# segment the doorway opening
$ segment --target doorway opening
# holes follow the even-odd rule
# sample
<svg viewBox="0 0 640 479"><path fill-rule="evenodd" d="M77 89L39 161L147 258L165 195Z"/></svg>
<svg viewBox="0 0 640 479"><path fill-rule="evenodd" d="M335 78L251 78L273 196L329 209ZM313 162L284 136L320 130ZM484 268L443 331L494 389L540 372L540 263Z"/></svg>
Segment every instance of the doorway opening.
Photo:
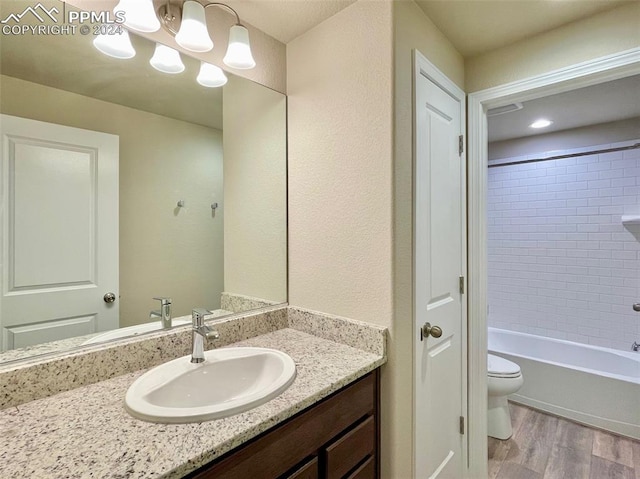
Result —
<svg viewBox="0 0 640 479"><path fill-rule="evenodd" d="M488 178L487 182L489 403L488 424L489 446L489 477L524 477L534 471L542 479L562 474L567 477L615 475L618 470L633 474L634 462L623 458L626 449L630 458L634 442L623 437L640 438L640 412L636 406L640 391L640 355L631 352L631 339L640 338L640 321L632 306L640 297L640 135L640 74L518 103L517 110L488 109ZM622 453L613 455L603 444L615 445ZM503 387L514 382L513 371L520 372L514 388ZM495 408L506 404L504 412ZM599 429L623 436L619 438ZM581 427L576 422L596 428Z"/></svg>
<svg viewBox="0 0 640 479"><path fill-rule="evenodd" d="M489 190L490 172L489 151L496 152L496 148L488 148L489 128L489 121L486 114L493 109L516 103L525 103L554 95L564 94L568 92L609 82L640 74L640 49L629 51L590 62L574 66L534 78L521 81L472 94L469 98L469 273L470 277L469 286L469 301L470 377L469 390L470 438L473 445L470 449L470 462L471 470L481 474L485 472L487 449L487 337L487 328L492 319L493 312L500 311L504 313L508 311L506 303L499 303L505 297L498 298L495 294L497 284L504 284L504 278L497 281L489 280L489 267L496 258L487 256L487 251L491 240L488 233L492 230L493 237L497 234L488 214L490 205L492 209L497 204L492 203L487 194ZM563 161L562 157L552 160L526 163L518 156L525 156L524 160L546 160L550 156L560 156L564 154L553 155L546 151L539 151L513 155L517 160L493 157L492 163L512 164L505 166L491 168L496 172L501 169L514 167L522 170L516 174L522 174L533 183L545 170L539 165L544 163L544 168L551 165L551 161ZM557 249L550 246L558 246L557 242L566 241L580 241L576 235L574 240L560 239L562 234L568 235L569 231L533 231L532 234L554 234L553 239L536 239L536 246L528 242L528 248L535 252L538 248L538 241L547 242L540 244L548 249ZM543 271L544 274L573 274L580 276L578 270L574 269L572 273L566 273L566 267L584 267L589 268L589 266L575 266L560 264L553 264L537 263L538 258L547 258L552 257L550 251L542 251L532 255L537 262L528 264L539 264L556 267L556 271ZM546 300L540 309L548 308L552 302L557 302L556 306L565 307L577 304L567 302L580 300L569 298L561 298L567 301L562 306L562 301L557 295L558 288L555 292L547 294L556 294L554 301ZM608 234L614 235L615 231L584 231L587 235L605 233L597 241L610 244L603 244L603 251L608 249L607 254L614 249L604 236ZM536 327L550 331L553 321L548 320L551 314L547 311L540 311L544 317L538 321L547 321L547 323L538 323ZM543 278L536 278L535 281L542 281L527 287L536 287L537 291L543 289L552 279L551 275ZM532 212L511 213L511 205L509 209L497 210L492 211L509 211L517 221L522 221L522 216L529 215L535 217ZM523 201L545 201L550 202L560 200L568 201L569 198L552 198L539 199L524 196ZM551 213L550 208L562 208L559 203L552 203L550 207L538 205L547 214ZM603 178L587 180L587 192L590 181L613 180L613 177L607 178L605 176L613 173L603 173ZM572 203L571 207L565 205L565 213L572 213L568 208L576 208L577 217L577 201ZM557 330L559 323L563 329L568 329L565 323L561 323L556 316L555 326ZM606 171L603 166L597 167L592 167L592 172ZM519 266L513 265L507 271L515 271L520 275ZM607 141L599 145L609 145L622 142ZM536 167L527 172L524 165L532 165ZM488 303L493 294L494 299L495 307ZM554 165L555 168L568 168L569 165ZM518 283L522 288L524 283L512 280L511 285ZM530 194L525 191L514 190L519 194ZM622 213L617 226L622 227ZM561 272L558 266L565 266L565 273ZM606 152L602 155L613 154L619 154L619 152ZM574 150L585 146L572 145ZM612 209L602 211L610 211L609 216L615 215ZM514 280L521 279L528 282L528 278L511 278ZM611 206L615 205L597 205L598 208ZM559 150L567 150L572 148L555 148ZM530 153L541 158L529 157ZM637 278L630 278L630 282L637 281ZM591 207L595 207L596 201L592 201ZM505 117L514 113L504 113ZM600 184L592 183L594 188ZM586 201L589 208L589 196ZM525 225L524 229L533 227ZM519 301L525 302L522 296ZM522 330L522 322L518 327ZM555 170L559 175L561 170ZM564 173L566 175L579 173ZM508 208L503 205L498 208ZM593 227L585 226L587 230ZM610 157L609 162L615 161ZM576 200L586 198L572 198ZM569 246L568 242L562 246ZM546 329L540 325L547 325ZM568 335L569 331L562 331ZM526 262L534 259L525 259ZM502 179L497 181L510 181ZM516 254L515 256L528 256ZM546 225L554 224L545 222ZM571 296L568 292L564 295ZM573 337L578 340L578 335ZM515 207L512 211L518 211ZM586 225L592 224L587 221ZM606 292L601 295L606 296ZM596 144L591 146L600 146Z"/></svg>

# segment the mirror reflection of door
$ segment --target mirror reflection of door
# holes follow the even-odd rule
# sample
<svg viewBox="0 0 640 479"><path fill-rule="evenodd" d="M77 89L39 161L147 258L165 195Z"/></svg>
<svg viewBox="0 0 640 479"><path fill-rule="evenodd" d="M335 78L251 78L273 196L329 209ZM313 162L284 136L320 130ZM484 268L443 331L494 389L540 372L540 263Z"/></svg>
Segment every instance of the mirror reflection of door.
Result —
<svg viewBox="0 0 640 479"><path fill-rule="evenodd" d="M153 297L171 297L174 326L195 307L206 307L220 316L286 302L286 99L283 94L230 73L224 88L205 88L196 82L201 61L180 53L186 70L173 76L156 70L149 64L156 43L132 33L131 41L137 55L125 61L107 57L94 48L91 35L5 35L0 43L0 113L80 129L116 135L119 139L119 231L115 261L119 262L118 286L100 292L118 292L119 330L113 337L125 337L162 324L151 312L159 307ZM45 352L65 350L103 336L103 328L95 326L89 339L86 333L72 339L59 340L61 336L42 334L43 347L18 348L0 354L0 363ZM32 3L25 0L6 2L0 0L0 18L22 11ZM0 307L1 325L16 323ZM31 318L29 323L48 323L47 318ZM76 8L66 3L67 11Z"/></svg>
<svg viewBox="0 0 640 479"><path fill-rule="evenodd" d="M5 115L0 115L0 130L2 141L2 209L4 216L2 223L3 288L0 303L0 320L2 328L2 351L118 327L118 141L118 136ZM106 293L114 293L116 300L109 304L102 299Z"/></svg>

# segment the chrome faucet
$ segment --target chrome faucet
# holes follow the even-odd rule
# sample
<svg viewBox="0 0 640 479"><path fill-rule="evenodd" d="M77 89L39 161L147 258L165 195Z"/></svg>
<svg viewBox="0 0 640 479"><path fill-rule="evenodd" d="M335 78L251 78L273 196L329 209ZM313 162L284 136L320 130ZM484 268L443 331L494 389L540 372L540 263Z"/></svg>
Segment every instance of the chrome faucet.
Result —
<svg viewBox="0 0 640 479"><path fill-rule="evenodd" d="M192 310L192 352L191 363L199 363L204 362L204 339L219 339L219 333L208 326L204 324L204 316L211 313L209 310L198 308Z"/></svg>
<svg viewBox="0 0 640 479"><path fill-rule="evenodd" d="M151 311L149 317L152 318L156 317L160 318L163 329L167 329L171 328L172 324L171 315L171 309L172 299L167 297L156 297L152 298L161 302L160 310L155 310Z"/></svg>
<svg viewBox="0 0 640 479"><path fill-rule="evenodd" d="M634 341L634 342L631 348L633 352L634 351L636 352L640 351L640 344Z"/></svg>

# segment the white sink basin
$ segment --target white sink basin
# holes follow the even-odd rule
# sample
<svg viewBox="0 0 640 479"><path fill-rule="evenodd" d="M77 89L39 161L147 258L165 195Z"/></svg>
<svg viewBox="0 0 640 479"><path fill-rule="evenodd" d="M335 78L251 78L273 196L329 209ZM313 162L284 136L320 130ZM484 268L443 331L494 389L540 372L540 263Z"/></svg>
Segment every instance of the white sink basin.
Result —
<svg viewBox="0 0 640 479"><path fill-rule="evenodd" d="M82 345L92 344L137 335L153 331L158 331L162 329L162 323L158 320L147 323L113 330L100 334L89 339L82 343ZM191 323L191 319L180 320L178 319L174 319L171 326L179 326Z"/></svg>
<svg viewBox="0 0 640 479"><path fill-rule="evenodd" d="M272 349L241 347L206 351L204 363L195 364L190 362L191 356L185 356L160 365L139 377L128 389L125 399L126 410L135 417L147 421L163 423L176 423L199 422L233 415L263 404L282 393L295 379L296 369L294 361L285 353Z"/></svg>

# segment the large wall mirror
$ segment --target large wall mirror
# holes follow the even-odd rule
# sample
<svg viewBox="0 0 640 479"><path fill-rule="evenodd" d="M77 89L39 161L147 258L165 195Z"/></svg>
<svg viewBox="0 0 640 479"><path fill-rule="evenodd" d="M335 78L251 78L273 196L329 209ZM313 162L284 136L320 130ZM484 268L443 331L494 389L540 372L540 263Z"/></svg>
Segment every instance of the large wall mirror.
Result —
<svg viewBox="0 0 640 479"><path fill-rule="evenodd" d="M149 63L156 45L143 37L131 35L136 57L124 61L108 57L93 48L93 35L20 35L3 35L0 44L0 129L2 134L1 181L2 201L0 229L2 284L0 300L0 362L161 328L160 301L152 298L171 298L172 318L189 315L193 307L204 307L221 316L287 301L286 228L286 98L282 94L232 74L222 88L207 88L195 82L201 62L182 54L185 71L174 75L158 72ZM21 12L33 2L2 1L0 16Z"/></svg>

